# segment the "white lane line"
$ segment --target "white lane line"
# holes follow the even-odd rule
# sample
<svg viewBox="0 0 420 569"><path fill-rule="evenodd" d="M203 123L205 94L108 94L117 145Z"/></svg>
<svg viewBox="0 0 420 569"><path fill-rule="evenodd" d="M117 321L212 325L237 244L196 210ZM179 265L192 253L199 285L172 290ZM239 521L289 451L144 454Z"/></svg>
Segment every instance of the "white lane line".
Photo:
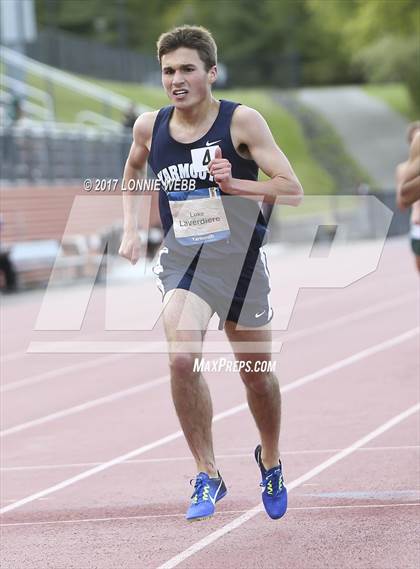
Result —
<svg viewBox="0 0 420 569"><path fill-rule="evenodd" d="M289 334L285 331L280 333L285 335L284 340L289 341L315 333L348 322L357 320L366 316L409 301L414 299L419 296L415 293L406 295L400 299L382 302L370 307L316 326L293 332ZM45 372L17 381L8 383L0 387L0 393L5 392L13 391L20 388L39 383L43 381L69 373L83 369L88 369L104 363L110 363L123 357L130 354L115 354L108 357L97 358L88 362L73 364ZM308 301L298 305L304 307L313 304L314 301ZM10 354L10 357L18 355L20 353Z"/></svg>
<svg viewBox="0 0 420 569"><path fill-rule="evenodd" d="M179 430L174 433L126 453L72 477L52 486L26 497L0 509L0 514L17 509L28 503L67 487L116 465L164 445L183 436L182 430ZM416 328L357 354L321 370L303 377L285 386L282 393L290 391L305 384L315 380L331 372L353 363L380 351L399 344L418 333L419 328ZM247 403L243 403L229 409L214 416L213 423L225 418L236 414L248 408Z"/></svg>
<svg viewBox="0 0 420 569"><path fill-rule="evenodd" d="M420 403L417 403L384 423L377 428L344 449L310 470L287 485L289 492L311 479L317 476L324 471L353 453L357 449L386 432L420 410ZM241 526L259 513L263 511L263 507L261 503L259 505L249 510L242 515L215 531L211 533L185 550L158 567L158 569L172 569L187 559L205 548L220 538Z"/></svg>
<svg viewBox="0 0 420 569"><path fill-rule="evenodd" d="M3 503L10 503L15 501L15 497L14 499L8 499L3 501ZM47 498L41 498L38 500L43 501L47 501L51 499L52 498L45 497Z"/></svg>
<svg viewBox="0 0 420 569"><path fill-rule="evenodd" d="M60 469L79 468L99 465L102 462L84 462L82 463L68 463L48 465L28 465L5 467L0 467L0 472L9 472L30 471ZM170 462L194 461L193 456L179 456L177 457L167 457L144 459L135 459L124 461L122 464L126 465ZM400 446L366 447L357 450L361 452L372 452L379 451L384 452L408 450L420 451L420 445L402 445ZM299 455L305 455L328 454L338 452L343 449L334 448L334 449L305 450L297 451L281 451L282 456ZM230 459L249 458L253 453L249 450L248 452L232 454L216 454L216 460Z"/></svg>
<svg viewBox="0 0 420 569"><path fill-rule="evenodd" d="M17 381L8 383L0 387L0 393L12 391L20 388L39 383L45 380L61 376L69 373L92 368L97 366L114 362L129 356L129 354L113 354L108 356L102 356L86 362L81 362L58 368L45 372Z"/></svg>
<svg viewBox="0 0 420 569"><path fill-rule="evenodd" d="M171 442L183 436L182 430L179 430L174 433L131 451L99 465L93 468L78 474L61 482L13 503L0 509L0 514L14 510L26 504L53 493L69 486L105 470L113 466L140 455ZM213 421L218 421L235 414L246 408L247 404L240 404L214 416Z"/></svg>
<svg viewBox="0 0 420 569"><path fill-rule="evenodd" d="M323 303L327 302L331 303L331 298L327 293L322 293L320 296L314 299L304 300L300 300L299 294L296 300L293 310L297 307L300 308L307 308L316 306ZM31 356L32 352L21 350L22 351L17 351L7 354L2 355L0 359L3 362L11 361L26 356ZM402 273L396 276L404 280L412 280L412 275L411 271L406 273ZM364 284L365 290L373 287L377 288L378 284L375 280L375 282L369 282ZM81 336L81 338L90 338L91 335L87 336ZM364 289L363 291L364 295L366 292Z"/></svg>
<svg viewBox="0 0 420 569"><path fill-rule="evenodd" d="M26 350L21 350L5 354L0 354L0 364L22 358L26 356L30 357L34 355L34 353ZM318 304L326 302L331 299L325 298L320 299L314 299L306 301L299 301L299 308L306 308L318 305ZM25 379L8 384L9 388L4 391L7 391L23 387L32 383L32 378L25 378ZM50 372L45 372L46 376L44 379L44 374L39 374L35 376L33 382L37 383L50 378L48 374ZM91 333L90 335L80 335L78 340L86 340L92 337ZM100 357L94 360L100 364L102 360ZM0 393L5 389L0 387ZM36 356L40 355L35 352ZM295 307L298 302L296 300ZM58 371L62 369L58 367ZM11 386L15 384L15 388Z"/></svg>
<svg viewBox="0 0 420 569"><path fill-rule="evenodd" d="M20 522L0 524L0 528L4 527L27 526L65 524L77 524L99 522L131 521L136 520L146 520L172 518L185 518L185 511L184 513L147 515L139 516L122 516L98 518L85 518L65 520L40 521L34 522ZM367 509L384 508L407 507L416 507L420 506L420 502L416 503L375 504L334 505L326 506L288 507L288 513L292 511L302 512L314 510L329 510L352 509ZM247 512L247 510L227 510L218 512L213 516L216 518L234 514L241 514Z"/></svg>
<svg viewBox="0 0 420 569"><path fill-rule="evenodd" d="M293 382L282 387L282 392L285 393L293 388L299 387L323 376L346 367L387 349L394 347L414 337L419 334L420 328L416 327L388 340L370 347L354 354L353 355L338 361L315 372L308 374Z"/></svg>
<svg viewBox="0 0 420 569"><path fill-rule="evenodd" d="M347 323L356 321L370 315L397 307L409 301L415 300L420 296L416 293L412 294L408 294L396 300L392 300L379 303L362 310L327 321L312 327L309 327L295 332L287 333L280 339L285 342L295 340L312 334L330 329Z"/></svg>
<svg viewBox="0 0 420 569"><path fill-rule="evenodd" d="M50 414L15 426L4 430L0 432L0 437L4 437L42 424L81 412L85 411L94 407L105 404L114 402L125 397L142 392L167 383L169 382L169 375L166 375L146 383L112 393L108 395Z"/></svg>
<svg viewBox="0 0 420 569"><path fill-rule="evenodd" d="M420 329L417 327L386 341L356 353L349 357L345 358L294 381L282 387L282 393L286 393L295 388L352 364L374 354L399 344L417 335ZM98 399L92 400L76 406L69 408L11 427L0 432L0 437L11 435L36 426L71 415L114 400L122 398L132 393L132 389L140 389L141 385L136 387L120 391ZM156 380L158 385L165 382L161 380Z"/></svg>

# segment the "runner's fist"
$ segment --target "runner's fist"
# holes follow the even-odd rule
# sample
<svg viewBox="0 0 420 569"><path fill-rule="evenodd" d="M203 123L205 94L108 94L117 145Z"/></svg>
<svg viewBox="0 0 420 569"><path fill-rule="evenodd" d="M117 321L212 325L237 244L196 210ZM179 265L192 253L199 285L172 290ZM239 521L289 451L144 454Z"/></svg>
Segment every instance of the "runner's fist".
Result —
<svg viewBox="0 0 420 569"><path fill-rule="evenodd" d="M228 160L222 157L221 147L217 146L215 152L215 158L209 163L208 168L210 173L214 178L215 181L224 193L233 193L232 189L232 185L231 164Z"/></svg>
<svg viewBox="0 0 420 569"><path fill-rule="evenodd" d="M119 250L119 255L129 260L134 266L140 257L141 251L141 241L138 232L133 230L124 232L121 244Z"/></svg>

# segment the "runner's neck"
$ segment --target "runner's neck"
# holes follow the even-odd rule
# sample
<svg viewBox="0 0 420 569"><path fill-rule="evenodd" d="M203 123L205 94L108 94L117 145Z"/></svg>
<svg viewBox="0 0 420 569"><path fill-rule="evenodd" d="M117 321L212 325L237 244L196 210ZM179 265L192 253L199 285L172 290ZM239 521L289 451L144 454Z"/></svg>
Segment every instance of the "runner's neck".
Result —
<svg viewBox="0 0 420 569"><path fill-rule="evenodd" d="M175 108L172 117L171 126L194 130L198 129L209 121L210 126L214 122L219 112L220 102L212 97L207 99L191 108L185 109L181 109Z"/></svg>

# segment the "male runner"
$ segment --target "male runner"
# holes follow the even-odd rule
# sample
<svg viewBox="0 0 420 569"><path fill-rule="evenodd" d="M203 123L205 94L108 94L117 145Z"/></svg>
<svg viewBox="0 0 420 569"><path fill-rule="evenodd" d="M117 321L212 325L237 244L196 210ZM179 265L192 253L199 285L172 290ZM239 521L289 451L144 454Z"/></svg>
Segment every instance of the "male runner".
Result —
<svg viewBox="0 0 420 569"><path fill-rule="evenodd" d="M267 223L257 201L298 205L302 196L302 188L287 159L275 142L265 121L255 109L212 97L211 88L217 77L217 47L209 31L201 27L183 26L162 35L157 43L163 86L172 104L156 112L143 113L137 120L133 130L133 142L124 171L124 182L146 176L146 162L162 184L159 194L160 214L166 239L155 270L164 299L163 319L169 347L171 387L175 408L198 470L187 520L207 518L215 512L215 503L228 492L215 462L212 437L212 403L208 387L202 375L194 369L194 361L201 356L204 335L211 317L216 311L238 360L271 362L271 331L269 323L273 315L268 296L270 289L265 256L260 249L265 237ZM257 371L256 365L240 371L246 390L248 403L259 431L261 442L255 450L255 457L261 472L262 499L268 515L274 519L282 517L287 510L287 494L279 458L279 441L281 402L278 381L273 373ZM134 263L139 259L140 244L137 226L139 197L125 193L123 200L124 212L124 233L119 253ZM245 347L257 343L265 347L263 353L244 353ZM270 179L257 181L260 167Z"/></svg>
<svg viewBox="0 0 420 569"><path fill-rule="evenodd" d="M410 147L408 160L398 165L396 171L397 193L397 204L403 210L411 206L411 245L415 258L417 268L420 273L420 120L410 124L408 128L407 136Z"/></svg>

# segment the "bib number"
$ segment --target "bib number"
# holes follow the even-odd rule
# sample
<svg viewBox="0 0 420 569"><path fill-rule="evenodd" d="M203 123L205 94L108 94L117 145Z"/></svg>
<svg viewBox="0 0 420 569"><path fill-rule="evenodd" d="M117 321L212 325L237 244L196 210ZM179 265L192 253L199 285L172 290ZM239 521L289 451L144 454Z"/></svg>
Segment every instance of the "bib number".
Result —
<svg viewBox="0 0 420 569"><path fill-rule="evenodd" d="M209 147L204 147L193 149L191 151L192 163L195 171L199 172L208 171L208 165L215 157L216 148L219 146L207 146Z"/></svg>

